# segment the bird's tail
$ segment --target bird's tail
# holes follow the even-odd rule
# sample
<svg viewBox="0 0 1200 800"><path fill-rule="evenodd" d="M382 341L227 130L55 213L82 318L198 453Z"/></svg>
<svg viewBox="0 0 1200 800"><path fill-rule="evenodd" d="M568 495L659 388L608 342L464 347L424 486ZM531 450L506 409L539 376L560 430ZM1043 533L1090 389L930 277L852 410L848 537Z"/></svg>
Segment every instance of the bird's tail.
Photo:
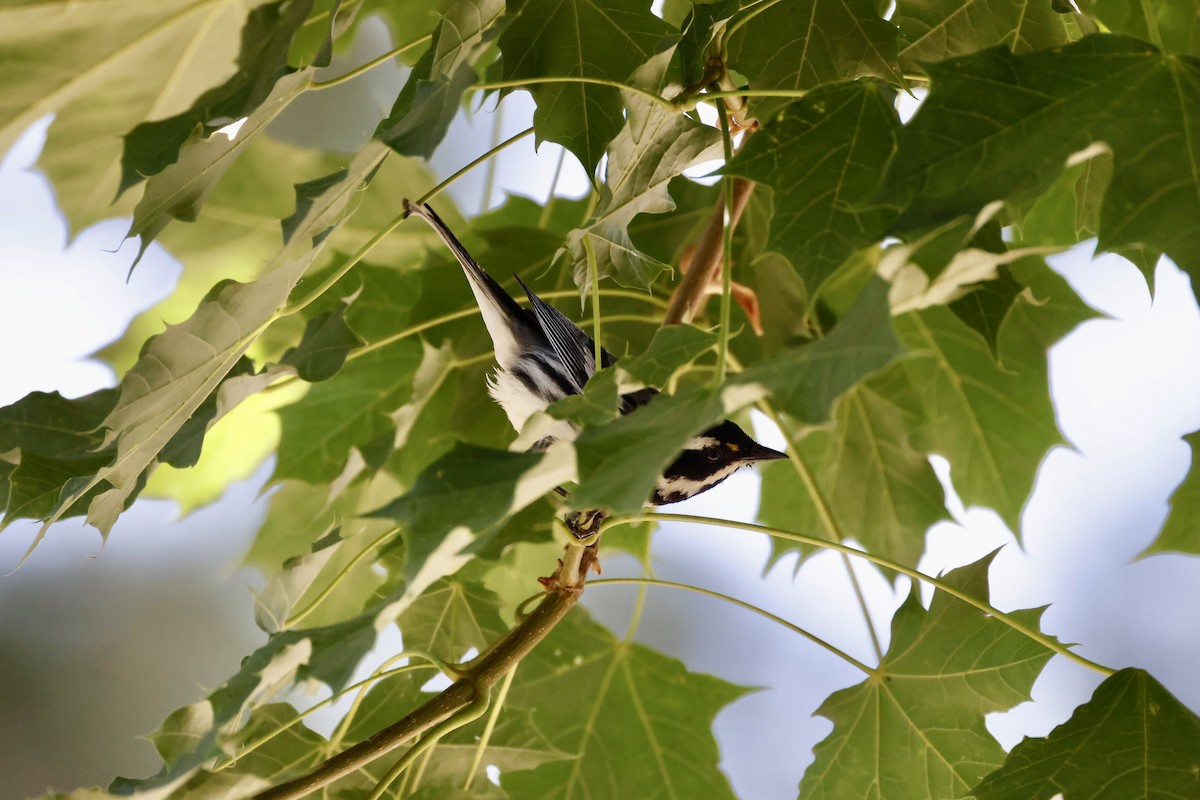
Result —
<svg viewBox="0 0 1200 800"><path fill-rule="evenodd" d="M406 216L418 216L433 228L459 262L468 280L495 348L498 363L507 369L520 353L518 337L528 326L527 314L511 296L479 265L457 238L428 204L418 204L406 198L402 201Z"/></svg>

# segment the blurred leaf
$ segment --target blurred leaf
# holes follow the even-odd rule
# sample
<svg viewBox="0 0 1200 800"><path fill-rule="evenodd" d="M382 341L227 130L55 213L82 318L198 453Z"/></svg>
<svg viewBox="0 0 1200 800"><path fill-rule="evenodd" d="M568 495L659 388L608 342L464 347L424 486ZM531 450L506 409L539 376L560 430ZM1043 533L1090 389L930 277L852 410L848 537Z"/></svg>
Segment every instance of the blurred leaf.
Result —
<svg viewBox="0 0 1200 800"><path fill-rule="evenodd" d="M1091 700L1077 708L1070 719L1042 738L1026 738L1014 748L1003 765L977 785L971 795L979 800L1021 800L1062 795L1066 800L1117 800L1130 797L1181 798L1200 795L1200 757L1200 719L1144 670L1128 668L1109 676L1096 690Z"/></svg>
<svg viewBox="0 0 1200 800"><path fill-rule="evenodd" d="M83 5L65 0L5 4L0 10L0 50L6 54L0 72L0 151L6 153L23 131L46 114L55 114L39 164L54 184L57 201L74 233L103 218L129 214L136 197L112 206L120 180L121 136L147 116L172 114L187 108L205 89L234 72L240 31L247 13L263 0L234 4L212 0L168 0L152 3L104 0Z"/></svg>
<svg viewBox="0 0 1200 800"><path fill-rule="evenodd" d="M578 756L572 760L547 763L534 770L504 773L504 786L514 800L553 797L563 800L639 797L651 787L668 787L675 797L734 798L725 775L717 768L718 750L710 728L718 710L742 695L745 690L714 677L687 671L682 663L639 644L620 641L577 607L547 638L546 642L522 662L507 700L512 707L532 710L534 723L556 748ZM570 698L570 702L547 702L547 698Z"/></svg>
<svg viewBox="0 0 1200 800"><path fill-rule="evenodd" d="M962 55L1001 44L1018 53L1047 49L1063 45L1078 37L1079 32L1070 16L1053 10L1050 3L1043 0L899 0L894 18L904 39L899 58L906 69L920 69L922 64Z"/></svg>
<svg viewBox="0 0 1200 800"><path fill-rule="evenodd" d="M312 386L306 397L278 411L283 432L272 480L300 479L314 484L330 482L343 472L353 447L363 451L377 443L390 453L395 439L395 424L390 415L411 397L413 376L421 358L421 347L418 341L410 339L370 353L349 363L332 378Z"/></svg>
<svg viewBox="0 0 1200 800"><path fill-rule="evenodd" d="M1167 552L1187 553L1200 555L1200 465L1200 458L1196 458L1200 450L1200 431L1183 436L1192 451L1192 466L1182 482L1173 492L1170 499L1170 510L1158 536L1142 555Z"/></svg>
<svg viewBox="0 0 1200 800"><path fill-rule="evenodd" d="M924 551L926 532L933 524L948 517L943 490L925 454L913 448L908 431L922 419L923 411L902 365L898 364L860 383L836 402L832 426L812 430L799 441L800 456L828 504L842 537L855 539L873 553L915 567ZM764 465L759 519L769 526L810 534L826 531L823 521L798 472L800 462L784 461ZM775 541L773 553L775 557L792 550L808 551L790 542Z"/></svg>
<svg viewBox="0 0 1200 800"><path fill-rule="evenodd" d="M1142 244L1164 251L1196 280L1200 280L1200 233L1188 222L1200 215L1200 182L1192 166L1200 157L1200 63L1186 57L1164 57L1147 44L1120 37L1096 35L1060 49L1016 56L1001 47L927 67L933 82L930 95L911 122L900 133L900 147L890 167L881 201L907 204L897 232L923 228L975 210L997 199L1023 201L1042 193L1060 173L1070 155L1103 141L1113 153L1113 174L1100 213L1100 245L1104 250Z"/></svg>
<svg viewBox="0 0 1200 800"><path fill-rule="evenodd" d="M327 380L335 375L342 367L348 354L364 343L347 325L344 318L346 306L343 302L336 311L324 313L309 320L299 345L285 353L281 363L295 367L299 378L310 383Z"/></svg>
<svg viewBox="0 0 1200 800"><path fill-rule="evenodd" d="M139 259L149 245L172 219L188 222L196 221L205 198L247 145L297 97L308 87L312 79L312 68L281 77L270 94L246 119L234 138L220 132L207 133L202 126L197 126L190 137L179 147L177 159L147 180L145 191L134 212L132 222L126 237L139 236Z"/></svg>
<svg viewBox="0 0 1200 800"><path fill-rule="evenodd" d="M971 329L983 336L995 358L999 358L998 343L1000 328L1024 287L1013 278L1007 267L1000 265L997 271L997 277L979 284L965 295L949 304L950 310Z"/></svg>
<svg viewBox="0 0 1200 800"><path fill-rule="evenodd" d="M277 81L289 72L287 58L292 38L309 15L314 0L278 0L258 6L250 14L242 31L237 73L227 81L204 93L187 110L168 118L139 124L125 135L120 192L165 170L179 158L181 146L200 128L203 138L229 123L252 116L258 107L269 98Z"/></svg>
<svg viewBox="0 0 1200 800"><path fill-rule="evenodd" d="M854 251L881 238L896 216L896 209L872 201L895 149L899 122L889 100L883 96L883 87L876 82L861 81L819 88L784 109L763 131L750 138L728 167L729 172L773 186L775 211L767 247L784 255L796 269L812 294Z"/></svg>
<svg viewBox="0 0 1200 800"><path fill-rule="evenodd" d="M477 79L473 65L488 48L488 30L505 11L504 0L465 0L443 5L442 19L434 31L430 45L413 69L387 117L381 121L374 135L401 154L429 157L441 141L460 106L462 95Z"/></svg>
<svg viewBox="0 0 1200 800"><path fill-rule="evenodd" d="M891 646L875 674L859 685L834 692L817 711L834 722L833 732L814 748L815 760L805 772L799 791L807 799L880 796L895 800L964 796L989 771L1004 762L1005 752L985 728L984 714L1005 710L1029 699L1030 688L1052 653L1029 637L958 599L936 590L928 611L921 606L917 585L893 618ZM942 580L976 597L987 598L987 572L993 556L949 572ZM1017 621L1036 629L1042 610L1009 612Z"/></svg>
<svg viewBox="0 0 1200 800"><path fill-rule="evenodd" d="M669 182L686 169L701 162L720 157L720 136L717 131L636 95L626 92L624 99L629 111L627 122L610 145L606 181L593 220L568 236L576 284L585 295L589 286L585 238L591 241L601 278L611 276L621 285L633 288L648 288L665 265L635 249L627 229L636 215L668 212L676 207L668 191Z"/></svg>
<svg viewBox="0 0 1200 800"><path fill-rule="evenodd" d="M879 4L868 0L798 0L794 2L750 6L735 17L730 27L735 30L728 40L729 65L749 79L751 90L808 90L825 83L868 75L883 77L899 85L905 84L896 64L898 31L894 24L881 18ZM753 98L750 103L753 114L766 123L771 115L789 101L779 98Z"/></svg>
<svg viewBox="0 0 1200 800"><path fill-rule="evenodd" d="M1081 0L1080 7L1089 14L1099 20L1113 33L1125 34L1150 42L1154 41L1147 26L1146 8L1151 10L1165 53L1200 56L1200 15L1195 0L1150 0L1144 3L1133 4L1119 0Z"/></svg>
<svg viewBox="0 0 1200 800"><path fill-rule="evenodd" d="M40 519L52 513L64 486L94 473L110 461L114 453L113 448L103 446L104 434L98 427L117 401L117 391L106 389L75 399L67 399L56 393L33 392L12 405L0 409L0 462L8 464L6 508L0 528L17 519ZM85 513L86 507L82 501L64 510L63 517ZM88 500L104 488L97 487L79 500Z"/></svg>
<svg viewBox="0 0 1200 800"><path fill-rule="evenodd" d="M504 81L548 77L578 77L623 82L668 42L673 29L651 13L646 0L508 0L508 13L515 16L499 37ZM588 175L594 174L605 147L622 128L622 101L617 89L609 86L579 83L532 84L529 89L537 104L534 125L538 142L551 141L563 145L579 159Z"/></svg>

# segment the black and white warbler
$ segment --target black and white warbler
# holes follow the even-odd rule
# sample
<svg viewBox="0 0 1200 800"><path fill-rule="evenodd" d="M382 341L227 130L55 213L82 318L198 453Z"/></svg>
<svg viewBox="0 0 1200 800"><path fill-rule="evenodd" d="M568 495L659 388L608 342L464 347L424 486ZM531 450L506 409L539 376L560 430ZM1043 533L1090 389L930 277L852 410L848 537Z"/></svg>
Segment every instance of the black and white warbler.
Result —
<svg viewBox="0 0 1200 800"><path fill-rule="evenodd" d="M579 394L596 369L594 340L551 305L540 299L518 276L514 276L528 298L531 308L526 311L480 266L428 205L420 206L405 199L405 212L423 218L441 237L463 268L492 340L499 369L487 381L491 397L503 408L514 428L520 431L530 416L569 394ZM756 462L786 458L786 454L758 444L736 424L728 419L692 438L657 480L650 504L657 505L679 502L713 488L740 468ZM621 414L628 413L649 402L657 391L645 389L622 396ZM578 431L570 422L560 420L537 445L546 447L553 438L573 439ZM609 367L617 359L602 349L602 366Z"/></svg>

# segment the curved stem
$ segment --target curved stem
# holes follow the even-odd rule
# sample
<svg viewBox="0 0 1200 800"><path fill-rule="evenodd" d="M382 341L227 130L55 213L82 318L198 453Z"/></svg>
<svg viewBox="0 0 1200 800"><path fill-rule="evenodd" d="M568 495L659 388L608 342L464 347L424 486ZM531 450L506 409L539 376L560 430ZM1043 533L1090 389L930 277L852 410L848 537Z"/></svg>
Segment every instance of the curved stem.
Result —
<svg viewBox="0 0 1200 800"><path fill-rule="evenodd" d="M644 578L614 578L589 581L589 587L606 585L639 584L643 586L658 586L683 590L722 600L749 610L786 628L800 635L869 675L875 675L877 670L867 665L828 642L805 629L781 617L743 600L708 589L688 584L664 580Z"/></svg>
<svg viewBox="0 0 1200 800"><path fill-rule="evenodd" d="M728 25L722 38L722 52L727 51L729 41L734 34L756 16L780 2L780 0L759 0L741 9L745 14Z"/></svg>
<svg viewBox="0 0 1200 800"><path fill-rule="evenodd" d="M840 544L844 541L845 536L835 518L831 507L824 493L820 488L812 471L804 457L794 432L768 402L760 402L759 407L785 436L788 446L791 462L805 487L806 492L817 511L819 518L833 540ZM880 639L872 620L865 594L850 561L850 557L842 553L841 558L847 571L852 588L863 614L864 621L878 659L882 662L883 650Z"/></svg>
<svg viewBox="0 0 1200 800"><path fill-rule="evenodd" d="M489 703L489 691L477 691L472 702L455 714L442 721L435 726L401 757L377 784L368 796L367 800L379 800L387 790L391 783L418 758L447 734L466 725L482 716L487 710Z"/></svg>
<svg viewBox="0 0 1200 800"><path fill-rule="evenodd" d="M435 186L416 201L416 205L422 205L438 195L447 187L480 164L496 155L533 132L532 126L499 143L469 163Z"/></svg>
<svg viewBox="0 0 1200 800"><path fill-rule="evenodd" d="M551 210L556 197L555 193L558 185L565 162L566 154L566 148L560 147L559 153L552 179L550 189L545 203L540 214L538 222L538 228L545 229L552 218L551 214Z"/></svg>
<svg viewBox="0 0 1200 800"><path fill-rule="evenodd" d="M370 676L315 704L281 726L238 748L238 753L226 761L212 768L212 772L218 772L233 766L241 757L263 745L278 735L286 731L316 711L336 702L343 696L356 689L362 689L363 693L379 680L399 674L420 669L441 669L436 663L409 664L390 670L385 670L387 665L403 658L424 657L417 652L404 652L390 659L378 670Z"/></svg>
<svg viewBox="0 0 1200 800"><path fill-rule="evenodd" d="M308 616L322 603L328 598L350 571L365 559L367 555L383 542L399 532L399 527L392 527L379 536L360 551L341 569L321 592L301 610L293 614L284 624L284 629L292 628Z"/></svg>
<svg viewBox="0 0 1200 800"><path fill-rule="evenodd" d="M639 87L605 79L581 77L553 76L547 76L482 83L469 87L470 90L486 90L510 88L524 88L532 85L566 83L586 84L606 86L640 95L672 111L678 110L677 105L655 93Z"/></svg>
<svg viewBox="0 0 1200 800"><path fill-rule="evenodd" d="M1037 630L1031 628L982 600L939 579L894 561L838 543L819 538L754 524L723 520L693 515L644 513L609 518L604 524L604 529L618 525L648 521L693 523L746 531L797 542L819 548L832 550L882 566L928 584L992 616L1051 651L1105 676L1114 675L1114 670L1078 654Z"/></svg>
<svg viewBox="0 0 1200 800"><path fill-rule="evenodd" d="M481 763L497 721L504 705L507 694L515 676L517 668L513 667L504 677L499 688L496 699L482 733L462 788L468 792Z"/></svg>
<svg viewBox="0 0 1200 800"><path fill-rule="evenodd" d="M307 88L312 91L327 89L347 82L396 57L411 49L431 40L433 34L427 34L406 44L395 48L357 67L342 75L328 80L314 82Z"/></svg>
<svg viewBox="0 0 1200 800"><path fill-rule="evenodd" d="M1149 0L1140 0L1140 5L1144 20L1147 26L1149 38L1152 44L1161 51L1164 47L1156 16L1153 8Z"/></svg>
<svg viewBox="0 0 1200 800"><path fill-rule="evenodd" d="M593 334L595 369L601 369L602 363L601 324L600 301L598 267L591 239L586 234L583 238L591 289L592 299Z"/></svg>

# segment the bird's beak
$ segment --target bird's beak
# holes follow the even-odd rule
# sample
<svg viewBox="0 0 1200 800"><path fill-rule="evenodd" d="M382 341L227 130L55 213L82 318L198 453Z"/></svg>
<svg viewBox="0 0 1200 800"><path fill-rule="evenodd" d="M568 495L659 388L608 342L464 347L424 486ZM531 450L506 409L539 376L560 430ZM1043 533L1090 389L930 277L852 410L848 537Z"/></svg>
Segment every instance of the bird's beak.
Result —
<svg viewBox="0 0 1200 800"><path fill-rule="evenodd" d="M784 459L789 457L787 453L775 450L755 443L746 453L742 455L742 460L750 462L765 461Z"/></svg>

